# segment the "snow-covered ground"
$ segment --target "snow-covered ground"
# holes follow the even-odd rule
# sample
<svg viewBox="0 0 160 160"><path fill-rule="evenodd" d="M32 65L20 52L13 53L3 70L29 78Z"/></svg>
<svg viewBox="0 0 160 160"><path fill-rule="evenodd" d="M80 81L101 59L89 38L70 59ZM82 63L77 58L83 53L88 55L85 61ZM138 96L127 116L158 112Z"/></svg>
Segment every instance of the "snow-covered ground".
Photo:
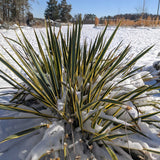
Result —
<svg viewBox="0 0 160 160"><path fill-rule="evenodd" d="M155 45L142 59L137 62L135 66L137 67L142 66L146 66L142 70L148 71L154 75L158 72L153 68L153 63L160 60L160 56L157 55L160 53L160 28L149 28L145 27L135 28L130 28L120 27L110 47L110 50L114 48L119 43L123 40L123 47L126 47L129 43L132 47L130 53L131 56L133 56L141 51L147 47L152 46L150 45ZM21 138L17 140L12 140L6 143L0 144L0 160L24 160L34 146L39 143L40 139L42 139L43 134L42 130L37 131L30 135ZM33 126L39 125L43 121L40 119L30 121L28 120L0 120L0 141L11 134ZM104 29L104 27L98 27L96 28L92 25L84 25L82 31L82 43L86 38L88 43L97 36L96 35ZM23 31L26 36L36 49L38 49L35 38L33 29L29 27L23 27ZM14 30L9 30L1 29L0 32L2 34L6 37L17 39ZM160 138L153 136L152 138L152 142L147 142L153 145L153 149L155 147L160 149ZM2 36L0 34L0 45L6 48L9 52L13 52ZM13 116L18 113L12 113L8 111L0 111L0 115L1 117L6 115ZM109 27L106 33L106 37L110 37L115 28L116 27ZM4 96L0 97L0 102L6 102L10 99L10 95L8 96ZM9 85L0 78L0 88L6 87ZM13 76L9 70L5 68L1 63L0 65L0 69ZM38 35L40 35L39 32L45 33L45 28L39 28L34 30L36 30ZM0 51L4 56L10 60L6 53L1 46ZM62 32L65 34L67 30L66 26L62 27ZM142 126L142 129L147 130L149 134L148 126ZM17 28L16 33L21 37L20 31ZM152 132L158 132L157 130L155 131L152 127ZM0 93L5 92L3 89ZM56 28L56 32L58 32L58 28ZM138 144L138 141L134 143ZM155 157L160 159L160 157Z"/></svg>
<svg viewBox="0 0 160 160"><path fill-rule="evenodd" d="M148 67L152 66L153 62L157 61L160 59L160 55L159 57L157 56L160 51L160 28L150 28L144 27L134 28L130 28L120 27L117 32L114 39L113 40L110 47L110 50L114 48L116 46L122 41L123 41L123 47L126 47L129 43L132 48L131 47L130 55L134 55L137 54L144 49L152 45L155 45L153 49L148 52L136 65L136 66L140 66L145 65L148 69ZM97 35L99 32L103 31L104 27L98 27L96 28L92 25L84 25L82 31L82 43L86 38L87 42L89 42L94 39ZM24 33L29 40L31 44L33 44L38 51L38 48L36 42L36 38L35 38L33 29L29 27L22 27ZM17 39L14 30L10 30L2 29L1 28L0 33L6 37ZM0 45L4 47L10 52L12 52L12 50L2 36L0 38ZM109 38L113 31L114 31L115 27L108 27L106 34L106 38ZM45 28L37 28L39 29L36 29L38 36L40 32L44 34L45 34ZM65 34L67 30L67 26L63 26L61 31ZM6 57L8 57L4 51L1 46L0 50L0 54L1 53ZM17 28L16 33L21 37L20 29L19 31ZM3 86L4 88L4 83L0 83L0 87ZM1 64L0 69L4 67ZM58 28L56 28L56 32L58 32Z"/></svg>

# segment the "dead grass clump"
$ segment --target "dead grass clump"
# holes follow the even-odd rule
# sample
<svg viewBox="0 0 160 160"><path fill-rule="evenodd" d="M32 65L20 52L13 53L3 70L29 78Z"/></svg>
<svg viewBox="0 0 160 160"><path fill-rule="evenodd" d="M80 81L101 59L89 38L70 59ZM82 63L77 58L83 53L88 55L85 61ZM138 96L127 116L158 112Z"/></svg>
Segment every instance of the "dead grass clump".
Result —
<svg viewBox="0 0 160 160"><path fill-rule="evenodd" d="M98 26L99 24L99 20L96 16L95 18L95 26Z"/></svg>

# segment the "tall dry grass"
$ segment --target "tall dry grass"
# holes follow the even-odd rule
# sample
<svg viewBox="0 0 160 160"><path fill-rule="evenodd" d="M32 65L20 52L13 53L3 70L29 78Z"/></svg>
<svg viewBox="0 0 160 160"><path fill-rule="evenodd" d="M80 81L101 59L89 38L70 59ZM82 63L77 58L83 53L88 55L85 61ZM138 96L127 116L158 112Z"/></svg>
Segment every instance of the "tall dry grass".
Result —
<svg viewBox="0 0 160 160"><path fill-rule="evenodd" d="M98 26L99 24L99 20L96 16L95 18L95 26Z"/></svg>
<svg viewBox="0 0 160 160"><path fill-rule="evenodd" d="M148 16L146 19L142 18L142 15L140 18L136 20L132 20L123 18L117 19L110 19L106 20L106 19L100 23L104 24L102 25L106 25L107 23L108 22L110 26L115 26L119 24L121 21L121 26L135 26L133 27L140 26L155 27L156 27L160 26L160 22L159 17L151 18L151 16ZM96 18L95 21L95 25L98 25L99 23L98 18Z"/></svg>

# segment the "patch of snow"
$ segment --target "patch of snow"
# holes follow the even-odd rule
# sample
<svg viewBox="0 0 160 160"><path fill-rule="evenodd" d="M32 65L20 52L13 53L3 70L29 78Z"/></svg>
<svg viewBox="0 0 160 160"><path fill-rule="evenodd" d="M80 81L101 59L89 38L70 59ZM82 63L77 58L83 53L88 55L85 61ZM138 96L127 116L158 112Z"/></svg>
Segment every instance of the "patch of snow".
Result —
<svg viewBox="0 0 160 160"><path fill-rule="evenodd" d="M52 149L55 151L53 152L58 152L60 150L64 148L62 148L63 144L62 144L64 137L64 126L61 125L56 123L53 123L46 131L42 139L31 151L28 155L26 159L27 160L36 160L44 154L51 150Z"/></svg>

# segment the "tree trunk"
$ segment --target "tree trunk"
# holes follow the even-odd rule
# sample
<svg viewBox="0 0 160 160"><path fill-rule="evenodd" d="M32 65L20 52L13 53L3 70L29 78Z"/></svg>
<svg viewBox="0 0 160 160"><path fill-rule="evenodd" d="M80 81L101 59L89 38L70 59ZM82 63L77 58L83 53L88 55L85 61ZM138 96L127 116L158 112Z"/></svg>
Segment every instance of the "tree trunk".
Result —
<svg viewBox="0 0 160 160"><path fill-rule="evenodd" d="M157 15L158 17L159 13L160 0L158 2Z"/></svg>

